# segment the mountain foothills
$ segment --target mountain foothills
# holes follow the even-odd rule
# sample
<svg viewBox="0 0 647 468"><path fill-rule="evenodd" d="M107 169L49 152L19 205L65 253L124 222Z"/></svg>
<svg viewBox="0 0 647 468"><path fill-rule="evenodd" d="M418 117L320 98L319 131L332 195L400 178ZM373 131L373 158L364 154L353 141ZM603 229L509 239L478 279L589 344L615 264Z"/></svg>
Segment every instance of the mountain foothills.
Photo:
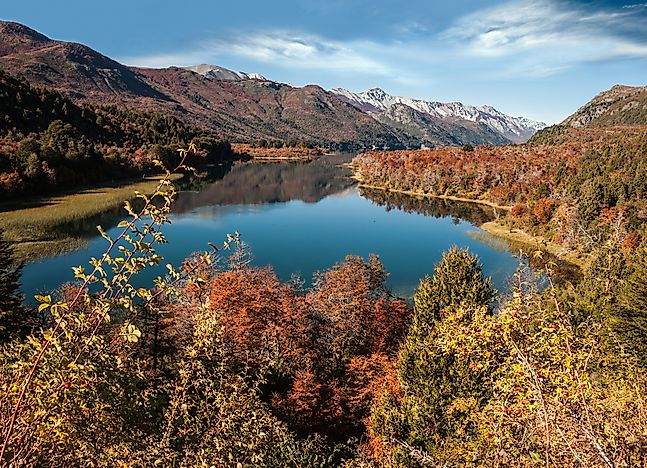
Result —
<svg viewBox="0 0 647 468"><path fill-rule="evenodd" d="M4 114L0 124L0 194L6 197L22 194L42 194L49 191L73 188L84 185L156 172L155 160L160 160L170 166L178 162L178 149L192 143L200 148L200 158L192 162L210 163L226 161L234 157L229 143L215 137L211 132L184 124L175 117L142 111L121 109L116 106L96 106L89 104L78 105L54 91L32 88L24 79L18 80L0 70L0 101Z"/></svg>
<svg viewBox="0 0 647 468"><path fill-rule="evenodd" d="M356 95L338 88L330 92L311 84L301 88L271 81L260 75L235 72L213 65L199 65L194 67L157 69L127 67L81 44L53 40L23 25L0 21L0 66L11 75L26 78L32 85L51 87L74 101L105 105L118 104L134 109L160 112L173 115L186 123L207 128L232 141L243 142L266 139L293 139L336 148L381 147L398 148L430 146L519 143L527 140L542 124L519 118L511 118L490 107L465 106L459 103L440 103L388 96L379 89ZM396 102L401 106L391 109Z"/></svg>
<svg viewBox="0 0 647 468"><path fill-rule="evenodd" d="M647 86L634 87L621 85L617 85L609 90L600 93L561 123L543 129L531 138L530 143L557 143L599 140L604 140L608 134L636 133L647 121Z"/></svg>
<svg viewBox="0 0 647 468"><path fill-rule="evenodd" d="M564 125L576 128L609 126L616 125L646 124L647 120L647 86L635 87L616 85L611 89L599 94L563 122Z"/></svg>

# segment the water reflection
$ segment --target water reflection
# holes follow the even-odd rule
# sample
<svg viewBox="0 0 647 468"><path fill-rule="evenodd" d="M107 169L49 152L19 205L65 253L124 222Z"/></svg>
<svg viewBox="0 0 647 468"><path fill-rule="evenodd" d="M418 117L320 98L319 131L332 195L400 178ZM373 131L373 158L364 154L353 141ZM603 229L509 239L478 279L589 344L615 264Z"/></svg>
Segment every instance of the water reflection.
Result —
<svg viewBox="0 0 647 468"><path fill-rule="evenodd" d="M436 218L449 217L453 218L455 223L465 220L475 225L479 225L492 220L496 219L496 212L490 207L473 203L458 202L444 199L415 197L408 195L395 192L388 192L380 190L360 188L360 195L377 205L382 206L388 211L395 209L401 210L410 213L416 213Z"/></svg>
<svg viewBox="0 0 647 468"><path fill-rule="evenodd" d="M454 223L460 223L462 219L476 226L498 219L500 213L494 208L484 205L443 199L416 197L395 192L361 188L360 195L379 206L383 206L387 211L395 209L404 211L408 213L416 213L436 218L451 217ZM523 252L526 259L532 268L538 271L544 270L546 263L551 262L556 281L578 281L581 275L580 269L576 266L560 259L546 251L542 245L529 245L512 240L494 236L484 231L474 230L469 234L475 239L501 252ZM536 251L542 251L541 257L532 254Z"/></svg>
<svg viewBox="0 0 647 468"><path fill-rule="evenodd" d="M333 157L323 157L310 162L280 163L245 163L235 165L231 170L219 177L209 174L200 187L181 192L173 207L173 213L179 214L186 213L205 206L242 205L250 205L287 202L293 200L299 200L309 203L314 203L328 196L347 189L356 183L350 178L351 171L342 165L351 161L353 155L341 155Z"/></svg>
<svg viewBox="0 0 647 468"><path fill-rule="evenodd" d="M497 288L502 291L518 264L510 249L476 227L496 215L489 208L478 205L416 198L378 191L360 190L351 178L351 171L343 165L352 159L352 155L322 158L306 163L246 163L213 167L206 178L184 181L171 217L172 223L164 228L169 243L159 246L158 251L168 263L177 265L194 251L208 248L209 243L218 244L236 229L251 248L255 265L272 265L279 276L286 281L296 272L308 283L314 273L328 268L348 255L367 256L374 253L379 255L389 273L389 283L396 294L409 298L422 276L431 273L442 252L454 245L468 248L480 257L486 273L492 277ZM23 272L23 289L28 296L40 291L50 291L70 277L60 273L86 263L91 256L98 257L105 248L105 241L97 235L94 226L101 223L111 236L117 235L116 223L126 214L118 207L99 216L63 226L65 234L87 236L87 244L75 251L50 257L27 265ZM144 287L165 269L144 271L137 279Z"/></svg>

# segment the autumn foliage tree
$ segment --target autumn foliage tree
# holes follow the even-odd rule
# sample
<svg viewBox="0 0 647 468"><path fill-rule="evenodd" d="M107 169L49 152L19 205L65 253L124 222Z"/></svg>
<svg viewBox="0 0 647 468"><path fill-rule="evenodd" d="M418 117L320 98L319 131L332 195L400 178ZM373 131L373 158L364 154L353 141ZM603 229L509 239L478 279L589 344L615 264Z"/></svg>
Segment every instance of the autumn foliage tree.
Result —
<svg viewBox="0 0 647 468"><path fill-rule="evenodd" d="M644 125L628 128L570 129L568 139L550 144L538 141L532 144L494 147L480 146L469 152L456 148L442 148L433 150L369 151L354 158L355 175L367 186L393 191L415 192L422 195L441 196L450 195L477 201L484 201L500 205L495 217L512 227L518 227L587 255L609 241L619 242L644 235L647 209L647 136ZM616 211L624 214L610 224L608 214Z"/></svg>
<svg viewBox="0 0 647 468"><path fill-rule="evenodd" d="M348 257L346 261L319 275L313 288L304 295L300 295L290 286L282 283L269 268L241 268L217 275L213 281L210 307L224 328L223 342L232 362L256 376L267 399L277 413L300 431L319 432L338 438L360 430L362 419L367 416L373 398L393 370L391 359L408 325L409 311L406 303L391 296L385 285L386 274L377 258L372 256L367 263L357 257Z"/></svg>

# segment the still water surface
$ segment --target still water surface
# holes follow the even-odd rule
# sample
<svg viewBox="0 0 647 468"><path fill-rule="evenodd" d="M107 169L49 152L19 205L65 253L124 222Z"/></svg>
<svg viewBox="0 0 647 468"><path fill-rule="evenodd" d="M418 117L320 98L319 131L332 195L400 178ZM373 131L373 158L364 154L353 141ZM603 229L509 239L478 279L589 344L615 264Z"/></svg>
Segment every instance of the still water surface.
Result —
<svg viewBox="0 0 647 468"><path fill-rule="evenodd" d="M197 250L208 250L208 243L221 244L228 234L237 230L252 252L252 264L271 265L280 277L287 280L296 273L309 283L314 272L326 269L350 255L368 256L373 253L379 256L389 274L389 283L395 293L405 297L411 296L421 277L430 273L443 252L452 246L467 247L480 257L487 275L491 276L498 290L505 290L510 276L518 266L518 259L473 224L486 220L492 214L477 206L407 198L360 190L350 177L350 171L339 165L350 160L350 156L333 156L309 163L244 163L225 168L210 182L203 182L180 194L173 208L172 223L163 229L170 243L157 248L167 262L178 266L185 257ZM43 259L26 265L23 271L23 289L29 299L37 292L50 291L72 277L72 266L85 265L91 256L100 257L106 242L98 235L88 239L84 248L67 254ZM147 286L164 268L142 274L136 286ZM115 235L117 218L104 225L110 235ZM70 271L67 279L61 272Z"/></svg>

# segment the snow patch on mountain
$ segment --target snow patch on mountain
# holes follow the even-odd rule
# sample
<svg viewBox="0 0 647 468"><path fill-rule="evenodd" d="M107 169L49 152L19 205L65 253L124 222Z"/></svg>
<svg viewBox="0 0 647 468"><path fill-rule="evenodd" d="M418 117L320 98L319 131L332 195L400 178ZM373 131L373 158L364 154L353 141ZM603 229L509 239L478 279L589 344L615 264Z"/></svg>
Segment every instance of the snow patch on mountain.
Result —
<svg viewBox="0 0 647 468"><path fill-rule="evenodd" d="M365 92L355 93L342 88L335 88L330 91L362 111L370 113L380 113L385 111L395 104L402 104L437 118L446 119L457 118L483 124L515 143L521 143L526 141L539 130L547 126L545 123L531 120L524 117L511 117L497 110L491 106L480 106L466 105L459 102L450 102L446 103L435 101L428 101L406 97L390 95L380 88L373 88Z"/></svg>
<svg viewBox="0 0 647 468"><path fill-rule="evenodd" d="M216 80L228 81L257 80L267 81L265 77L256 73L249 73L233 71L216 65L206 64L202 64L185 68L187 69L209 78Z"/></svg>

